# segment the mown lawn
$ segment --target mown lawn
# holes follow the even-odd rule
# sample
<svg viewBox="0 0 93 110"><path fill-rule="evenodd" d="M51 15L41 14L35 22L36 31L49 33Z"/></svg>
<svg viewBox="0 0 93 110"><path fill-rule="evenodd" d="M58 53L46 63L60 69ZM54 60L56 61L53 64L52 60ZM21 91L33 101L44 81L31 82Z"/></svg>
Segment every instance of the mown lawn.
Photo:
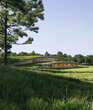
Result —
<svg viewBox="0 0 93 110"><path fill-rule="evenodd" d="M93 76L92 73L93 66L92 68L92 66L87 68L86 66L86 69L89 69L90 67L91 73L83 73L79 72L81 69L85 70L84 68L76 69L78 72L73 72L76 70L74 69L70 69L66 70L60 69L52 69L48 70L39 68L33 68L34 65L28 66L16 66L18 67L10 66L0 66L0 110L93 110L93 84L91 81L87 81ZM84 75L86 77L86 81L84 77ZM71 73L69 73L70 70ZM64 72L65 71L66 71L68 72Z"/></svg>

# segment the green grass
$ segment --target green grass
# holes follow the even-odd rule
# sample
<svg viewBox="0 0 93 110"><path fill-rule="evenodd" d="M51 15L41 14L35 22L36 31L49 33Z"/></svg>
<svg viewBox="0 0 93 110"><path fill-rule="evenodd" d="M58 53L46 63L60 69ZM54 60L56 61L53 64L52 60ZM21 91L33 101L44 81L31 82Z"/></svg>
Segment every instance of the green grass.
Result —
<svg viewBox="0 0 93 110"><path fill-rule="evenodd" d="M86 66L82 68L74 69L45 69L37 68L36 65L30 65L26 66L19 66L15 67L11 66L0 66L0 110L93 110L93 85L92 81L93 79L93 75L92 70L93 72L93 66ZM21 58L19 57L18 59L18 57L14 59L20 60ZM28 57L23 58L24 59Z"/></svg>
<svg viewBox="0 0 93 110"><path fill-rule="evenodd" d="M85 66L85 67L74 69L68 69L63 71L69 72L67 71L77 73L77 72L81 73L79 72L86 73L84 72L88 73L87 72L93 73L93 66Z"/></svg>
<svg viewBox="0 0 93 110"><path fill-rule="evenodd" d="M14 64L16 62L22 61L36 57L41 57L39 56L8 56L8 64ZM0 65L3 61L1 57L0 55Z"/></svg>
<svg viewBox="0 0 93 110"><path fill-rule="evenodd" d="M41 57L39 56L9 56L8 59L9 59L8 62L10 64L12 64L16 62L22 61L36 57Z"/></svg>
<svg viewBox="0 0 93 110"><path fill-rule="evenodd" d="M84 80L88 81L93 82L93 66L84 66L81 68L74 69L76 68L70 69L43 69L40 71L47 71L49 75L50 74L57 75L58 76L62 76L74 78L79 79L84 81Z"/></svg>
<svg viewBox="0 0 93 110"><path fill-rule="evenodd" d="M9 56L10 59L15 59L24 60L36 57L41 57L39 56Z"/></svg>

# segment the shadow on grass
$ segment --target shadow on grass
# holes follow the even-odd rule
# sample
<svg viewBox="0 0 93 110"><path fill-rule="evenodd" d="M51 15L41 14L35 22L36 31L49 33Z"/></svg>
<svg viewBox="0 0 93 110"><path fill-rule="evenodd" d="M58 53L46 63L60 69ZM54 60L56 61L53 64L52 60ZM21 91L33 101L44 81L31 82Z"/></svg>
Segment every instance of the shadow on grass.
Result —
<svg viewBox="0 0 93 110"><path fill-rule="evenodd" d="M11 65L15 63L16 62L17 63L23 60L19 59L20 58L13 58L9 57L8 60L8 64ZM3 58L0 57L0 65L4 63Z"/></svg>
<svg viewBox="0 0 93 110"><path fill-rule="evenodd" d="M25 70L20 70L14 67L0 67L0 99L10 101L15 103L23 108L25 108L26 102L31 98L36 97L41 98L47 101L53 100L56 99L65 99L73 97L81 97L79 98L87 97L89 101L93 99L93 83L83 82L77 79L63 77L46 74L47 73L42 74L38 72L31 71Z"/></svg>

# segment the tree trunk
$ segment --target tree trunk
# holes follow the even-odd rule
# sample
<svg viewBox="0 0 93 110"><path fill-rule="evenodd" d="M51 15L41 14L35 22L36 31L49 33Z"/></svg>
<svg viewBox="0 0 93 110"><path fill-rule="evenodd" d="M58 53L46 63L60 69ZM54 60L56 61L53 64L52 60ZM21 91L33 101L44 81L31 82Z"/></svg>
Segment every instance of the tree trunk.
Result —
<svg viewBox="0 0 93 110"><path fill-rule="evenodd" d="M5 31L4 44L4 63L6 66L7 62L7 24L8 18L7 20L7 15L6 13L5 20ZM7 2L6 0L6 4L5 2L6 6L5 6L7 10Z"/></svg>

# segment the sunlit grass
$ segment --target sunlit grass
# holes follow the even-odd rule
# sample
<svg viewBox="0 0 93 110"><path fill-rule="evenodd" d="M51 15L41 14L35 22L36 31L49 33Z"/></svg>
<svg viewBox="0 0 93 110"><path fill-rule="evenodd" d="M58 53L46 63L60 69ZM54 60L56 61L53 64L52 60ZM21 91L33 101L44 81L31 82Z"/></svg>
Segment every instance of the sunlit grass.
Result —
<svg viewBox="0 0 93 110"><path fill-rule="evenodd" d="M10 56L7 58L15 59L24 60L36 57L41 57L39 56Z"/></svg>
<svg viewBox="0 0 93 110"><path fill-rule="evenodd" d="M68 71L76 73L74 72L85 72L83 73L87 72L91 72L92 74L93 70L93 66L86 66L82 68L78 68L74 69L76 68L72 69L65 69L64 71L68 72Z"/></svg>

